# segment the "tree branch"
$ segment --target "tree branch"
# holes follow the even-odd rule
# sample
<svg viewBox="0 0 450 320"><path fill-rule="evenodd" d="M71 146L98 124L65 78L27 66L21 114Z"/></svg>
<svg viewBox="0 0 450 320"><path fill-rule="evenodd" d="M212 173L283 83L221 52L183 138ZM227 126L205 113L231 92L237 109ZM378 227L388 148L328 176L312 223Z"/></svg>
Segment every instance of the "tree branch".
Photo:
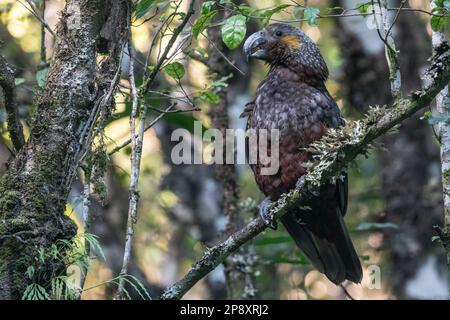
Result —
<svg viewBox="0 0 450 320"><path fill-rule="evenodd" d="M17 107L15 97L15 81L14 72L9 66L4 58L0 55L0 87L2 87L5 100L5 107L7 114L7 120L10 137L16 151L20 150L23 145L24 145L25 141L23 133L23 129L17 114Z"/></svg>
<svg viewBox="0 0 450 320"><path fill-rule="evenodd" d="M277 219L293 208L298 207L311 191L317 190L320 185L340 176L350 162L354 160L359 154L366 154L373 145L374 140L383 135L418 111L428 106L431 102L450 80L450 46L445 42L437 48L430 67L425 75L431 79L430 84L421 91L413 92L410 99L398 98L392 106L378 107L370 109L367 115L363 120L349 123L340 130L330 130L329 134L308 148L313 155L315 165L304 178L299 189L295 189L284 195L271 207L271 212ZM193 266L182 279L167 289L160 299L179 299L202 278L210 272L228 256L248 241L252 239L265 230L267 227L261 218L257 217L251 221L241 230L233 234L222 243L206 251L201 259L197 262Z"/></svg>

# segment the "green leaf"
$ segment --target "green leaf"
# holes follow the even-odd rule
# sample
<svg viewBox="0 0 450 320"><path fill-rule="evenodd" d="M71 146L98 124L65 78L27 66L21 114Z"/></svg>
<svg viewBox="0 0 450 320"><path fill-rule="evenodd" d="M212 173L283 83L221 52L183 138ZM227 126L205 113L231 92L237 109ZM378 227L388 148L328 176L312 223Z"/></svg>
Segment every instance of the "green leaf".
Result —
<svg viewBox="0 0 450 320"><path fill-rule="evenodd" d="M360 13L364 15L364 16L367 15L371 6L371 1L363 3L358 3L356 4L356 8L359 12Z"/></svg>
<svg viewBox="0 0 450 320"><path fill-rule="evenodd" d="M43 68L45 69L38 70L36 74L36 78L38 86L42 88L44 87L47 80L48 74L48 68Z"/></svg>
<svg viewBox="0 0 450 320"><path fill-rule="evenodd" d="M204 102L211 104L217 104L220 102L220 98L215 92L211 91L204 91L200 93L201 94L196 97Z"/></svg>
<svg viewBox="0 0 450 320"><path fill-rule="evenodd" d="M357 226L355 230L358 231L372 231L388 229L399 229L398 225L389 222L385 223L365 222L363 222Z"/></svg>
<svg viewBox="0 0 450 320"><path fill-rule="evenodd" d="M431 24L432 30L436 32L440 31L443 27L445 22L445 17L439 16L432 16L431 20Z"/></svg>
<svg viewBox="0 0 450 320"><path fill-rule="evenodd" d="M141 0L137 6L136 9L136 18L138 19L142 17L146 14L152 9L154 0Z"/></svg>
<svg viewBox="0 0 450 320"><path fill-rule="evenodd" d="M197 19L192 28L192 31L195 39L196 38L197 39L200 33L202 33L205 28L206 28L217 13L216 11L211 11L211 12L204 14L203 14Z"/></svg>
<svg viewBox="0 0 450 320"><path fill-rule="evenodd" d="M420 120L426 120L430 119L433 115L431 111L428 111L424 112L424 113L422 117L420 117Z"/></svg>
<svg viewBox="0 0 450 320"><path fill-rule="evenodd" d="M212 12L215 1L205 1L202 5L201 9L201 13L202 15L207 14L211 12Z"/></svg>
<svg viewBox="0 0 450 320"><path fill-rule="evenodd" d="M185 72L184 65L179 62L175 62L171 63L162 68L163 73L164 72L171 77L176 79L180 79L184 76Z"/></svg>
<svg viewBox="0 0 450 320"><path fill-rule="evenodd" d="M320 9L316 7L306 7L304 11L304 18L308 23L311 26L316 26L316 20L319 15L320 11Z"/></svg>
<svg viewBox="0 0 450 320"><path fill-rule="evenodd" d="M262 18L261 21L262 25L265 26L269 23L271 18L273 15L274 14L279 12L288 7L290 7L291 6L287 4L283 4L271 9L258 11L257 14Z"/></svg>
<svg viewBox="0 0 450 320"><path fill-rule="evenodd" d="M253 10L254 9L250 6L246 4L242 4L240 5L239 5L238 9L243 15L247 15L246 16L251 14Z"/></svg>
<svg viewBox="0 0 450 320"><path fill-rule="evenodd" d="M222 35L222 39L223 41L229 49L234 49L239 46L239 45L243 40L245 36L246 32L246 25L247 19L245 16L238 14L240 15L235 15L227 19L221 29Z"/></svg>
<svg viewBox="0 0 450 320"><path fill-rule="evenodd" d="M214 81L213 82L211 85L211 88L225 87L229 87L228 86L227 80L231 79L233 76L232 72L231 74L228 75Z"/></svg>

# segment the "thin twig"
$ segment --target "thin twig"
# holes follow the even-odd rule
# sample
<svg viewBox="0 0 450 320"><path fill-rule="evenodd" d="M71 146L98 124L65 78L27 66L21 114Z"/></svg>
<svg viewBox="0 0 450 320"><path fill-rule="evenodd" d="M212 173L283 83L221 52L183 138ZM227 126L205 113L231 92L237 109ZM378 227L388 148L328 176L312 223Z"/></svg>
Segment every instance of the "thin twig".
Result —
<svg viewBox="0 0 450 320"><path fill-rule="evenodd" d="M179 35L183 30L190 18L194 13L194 5L196 0L192 0L189 6L188 12L185 15L181 23L177 27L174 31L163 53L149 75L145 80L140 89L139 95L144 95L150 88L153 82L165 61L168 54L175 42Z"/></svg>
<svg viewBox="0 0 450 320"><path fill-rule="evenodd" d="M42 18L34 3L30 0L24 0L30 5L31 9L24 4L21 0L17 0L21 5L25 7L28 11L40 21L51 34L54 38L56 38L56 34L54 32L50 27Z"/></svg>
<svg viewBox="0 0 450 320"><path fill-rule="evenodd" d="M46 39L45 35L46 33L45 28L45 24L41 22L41 51L40 55L41 63L44 64L46 63L46 42L45 44ZM43 0L42 2L41 13L41 18L45 23L45 16L46 4L46 0Z"/></svg>
<svg viewBox="0 0 450 320"><path fill-rule="evenodd" d="M213 41L210 41L210 40L207 35L203 34L205 33L203 31L201 34L208 42L230 65L231 66L244 76L246 75L245 72L244 72L237 67L219 48L215 45Z"/></svg>
<svg viewBox="0 0 450 320"><path fill-rule="evenodd" d="M200 111L202 110L198 107L187 109L182 109L172 110L168 111L159 109L154 107L149 106L148 108L152 110L156 111L160 113L178 113L191 112Z"/></svg>
<svg viewBox="0 0 450 320"><path fill-rule="evenodd" d="M142 104L142 108L140 111L139 132L136 136L136 120L138 113L139 102L138 91L136 85L134 72L133 49L130 30L128 46L128 51L130 56L129 75L129 79L131 87L132 101L132 109L130 118L131 140L131 174L129 191L130 195L128 214L126 238L124 252L122 268L120 272L121 277L119 281L118 289L116 295L116 299L124 299L123 294L125 282L124 276L128 274L128 267L131 256L132 243L134 234L134 224L136 223L137 215L137 210L139 199L139 191L138 187L143 141L144 130L143 129L145 123L146 111L145 104Z"/></svg>
<svg viewBox="0 0 450 320"><path fill-rule="evenodd" d="M197 61L201 63L206 66L208 66L208 59L200 55L195 53L190 52L185 54L192 59Z"/></svg>

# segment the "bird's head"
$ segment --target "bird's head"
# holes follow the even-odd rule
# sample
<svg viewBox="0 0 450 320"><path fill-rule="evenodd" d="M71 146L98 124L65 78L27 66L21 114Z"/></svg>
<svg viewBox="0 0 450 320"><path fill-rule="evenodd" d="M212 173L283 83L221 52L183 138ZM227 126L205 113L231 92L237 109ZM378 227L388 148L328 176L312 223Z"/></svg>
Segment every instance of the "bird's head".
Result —
<svg viewBox="0 0 450 320"><path fill-rule="evenodd" d="M244 52L247 58L254 58L266 61L270 66L284 66L289 68L296 72L308 77L314 77L324 82L328 76L328 69L317 45L304 33L300 30L288 24L278 23L274 23L248 37L244 44Z"/></svg>

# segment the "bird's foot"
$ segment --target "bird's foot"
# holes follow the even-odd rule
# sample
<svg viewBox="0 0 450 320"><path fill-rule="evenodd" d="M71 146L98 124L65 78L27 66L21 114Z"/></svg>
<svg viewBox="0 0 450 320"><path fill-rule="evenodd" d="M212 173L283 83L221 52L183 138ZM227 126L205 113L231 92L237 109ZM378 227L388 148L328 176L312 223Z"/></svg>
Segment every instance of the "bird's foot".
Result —
<svg viewBox="0 0 450 320"><path fill-rule="evenodd" d="M297 181L295 185L295 188L300 191L304 191L304 187L306 182L304 176L300 177Z"/></svg>
<svg viewBox="0 0 450 320"><path fill-rule="evenodd" d="M271 212L270 209L271 202L269 197L266 197L261 203L259 207L259 214L268 227L276 231L278 224L275 218Z"/></svg>

